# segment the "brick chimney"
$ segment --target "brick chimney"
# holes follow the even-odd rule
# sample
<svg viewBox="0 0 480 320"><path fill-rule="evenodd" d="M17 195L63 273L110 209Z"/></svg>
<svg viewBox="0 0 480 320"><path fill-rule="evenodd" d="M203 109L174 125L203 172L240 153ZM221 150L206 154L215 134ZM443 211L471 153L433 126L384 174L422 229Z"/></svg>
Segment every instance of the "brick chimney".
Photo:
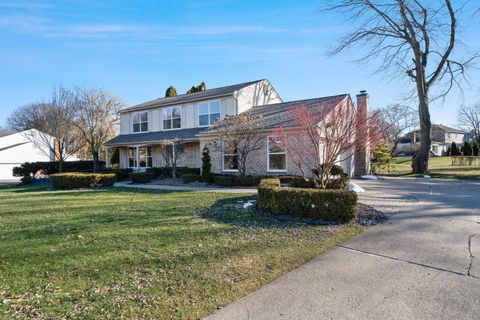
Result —
<svg viewBox="0 0 480 320"><path fill-rule="evenodd" d="M363 142L357 143L355 147L354 161L355 165L355 171L354 169L355 176L360 176L365 175L370 173L370 149L368 143ZM365 90L361 90L360 94L356 95L357 103L357 117L359 117L359 122L363 125L356 130L360 131L361 135L365 135L368 134L368 129L367 124L368 118L368 114L369 96Z"/></svg>

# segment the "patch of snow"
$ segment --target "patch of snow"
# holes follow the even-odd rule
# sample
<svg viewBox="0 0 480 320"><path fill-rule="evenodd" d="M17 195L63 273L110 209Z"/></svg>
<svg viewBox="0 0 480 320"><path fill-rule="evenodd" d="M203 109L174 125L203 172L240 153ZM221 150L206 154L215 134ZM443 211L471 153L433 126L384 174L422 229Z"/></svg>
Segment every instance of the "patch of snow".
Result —
<svg viewBox="0 0 480 320"><path fill-rule="evenodd" d="M432 178L428 175L425 175L422 177L427 178Z"/></svg>
<svg viewBox="0 0 480 320"><path fill-rule="evenodd" d="M349 183L347 186L347 190L352 191L357 193L361 193L365 192L365 189L364 189L358 185L354 183Z"/></svg>
<svg viewBox="0 0 480 320"><path fill-rule="evenodd" d="M360 177L363 179L372 180L378 180L378 177L374 175L364 175Z"/></svg>
<svg viewBox="0 0 480 320"><path fill-rule="evenodd" d="M249 209L250 207L254 206L255 202L255 200L248 200L247 202L243 204L243 208L245 209Z"/></svg>

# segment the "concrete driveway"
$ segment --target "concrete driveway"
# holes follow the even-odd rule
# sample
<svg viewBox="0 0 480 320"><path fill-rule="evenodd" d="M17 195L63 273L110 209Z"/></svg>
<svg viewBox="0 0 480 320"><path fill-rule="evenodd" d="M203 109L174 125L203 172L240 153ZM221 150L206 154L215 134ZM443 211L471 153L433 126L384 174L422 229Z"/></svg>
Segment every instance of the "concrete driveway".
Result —
<svg viewBox="0 0 480 320"><path fill-rule="evenodd" d="M386 223L372 227L367 232L320 256L247 296L211 315L207 319L480 319L480 183L450 180L428 179L407 179L392 178L378 181L356 181L368 191L360 195L361 201L374 206L390 215Z"/></svg>

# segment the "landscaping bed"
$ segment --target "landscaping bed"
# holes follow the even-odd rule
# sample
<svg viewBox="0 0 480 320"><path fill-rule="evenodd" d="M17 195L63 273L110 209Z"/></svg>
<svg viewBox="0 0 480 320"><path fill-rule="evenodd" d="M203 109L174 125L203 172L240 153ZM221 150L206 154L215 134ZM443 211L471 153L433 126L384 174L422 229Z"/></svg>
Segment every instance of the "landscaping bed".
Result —
<svg viewBox="0 0 480 320"><path fill-rule="evenodd" d="M46 319L70 318L105 319L199 319L219 308L251 292L339 243L348 239L362 231L363 227L356 224L334 225L318 225L296 220L283 221L277 218L258 214L253 207L248 210L243 209L243 203L251 197L219 193L185 192L155 192L116 188L112 189L64 191L47 191L46 187L13 187L5 186L0 189L0 318L23 318Z"/></svg>

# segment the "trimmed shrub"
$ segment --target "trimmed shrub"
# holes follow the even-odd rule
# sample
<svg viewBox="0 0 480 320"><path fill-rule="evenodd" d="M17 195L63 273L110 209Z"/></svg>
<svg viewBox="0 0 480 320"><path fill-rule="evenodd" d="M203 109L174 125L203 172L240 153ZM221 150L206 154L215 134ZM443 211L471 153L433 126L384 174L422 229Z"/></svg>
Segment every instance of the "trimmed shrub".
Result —
<svg viewBox="0 0 480 320"><path fill-rule="evenodd" d="M235 176L234 179L234 185L237 186L258 186L260 182L260 177L250 176Z"/></svg>
<svg viewBox="0 0 480 320"><path fill-rule="evenodd" d="M344 190L303 189L299 188L289 188L264 186L268 183L273 183L276 181L270 181L266 182L262 179L262 185L258 189L258 204L260 208L274 215L290 215L296 217L318 219L333 222L341 222L343 223L351 221L355 216L355 212L357 201L357 197L356 193Z"/></svg>
<svg viewBox="0 0 480 320"><path fill-rule="evenodd" d="M159 178L163 179L166 178L170 178L173 176L172 173L172 168L170 167L154 167L152 168L148 168L147 167L146 172L152 173L154 179ZM200 175L200 168L176 167L176 177L180 177L186 174Z"/></svg>
<svg viewBox="0 0 480 320"><path fill-rule="evenodd" d="M116 180L119 181L128 179L131 172L133 172L133 169L129 168L125 168L127 169L119 169L105 170L99 173L114 173L116 176Z"/></svg>
<svg viewBox="0 0 480 320"><path fill-rule="evenodd" d="M344 174L344 170L343 167L342 167L338 165L334 165L331 170L330 174L332 175L336 175L341 176Z"/></svg>
<svg viewBox="0 0 480 320"><path fill-rule="evenodd" d="M261 179L260 184L259 182L259 187L280 187L281 182L279 178L268 178L264 179Z"/></svg>
<svg viewBox="0 0 480 320"><path fill-rule="evenodd" d="M201 169L202 180L205 182L210 182L212 178L211 167L211 158L209 152L209 148L205 145L202 152L202 171Z"/></svg>
<svg viewBox="0 0 480 320"><path fill-rule="evenodd" d="M34 177L36 173L40 171L47 175L55 174L59 172L59 162L27 162L18 167L14 167L12 172L14 176L19 177L30 175ZM68 161L63 163L63 173L72 172L91 172L93 169L93 161ZM100 168L103 169L105 164L104 162L100 162Z"/></svg>
<svg viewBox="0 0 480 320"><path fill-rule="evenodd" d="M214 176L213 181L214 184L221 186L225 186L230 187L234 185L234 176L232 175L216 175L218 176Z"/></svg>
<svg viewBox="0 0 480 320"><path fill-rule="evenodd" d="M330 180L327 184L326 189L335 189L339 190L346 189L346 188L350 181L349 177L345 176L342 176L342 177Z"/></svg>
<svg viewBox="0 0 480 320"><path fill-rule="evenodd" d="M281 176L279 177L281 185L282 184L286 184L290 186L290 187L299 188L314 188L315 185L314 185L313 181L306 181L303 177L295 176Z"/></svg>
<svg viewBox="0 0 480 320"><path fill-rule="evenodd" d="M185 174L183 176L182 174L182 179L183 183L187 184L189 183L198 182L202 180L202 176L201 175Z"/></svg>
<svg viewBox="0 0 480 320"><path fill-rule="evenodd" d="M116 179L116 175L111 173L107 174L101 174L79 173L63 173L59 174L54 174L50 175L50 179L54 188L61 189L69 189L86 188L107 187L111 186L115 183Z"/></svg>
<svg viewBox="0 0 480 320"><path fill-rule="evenodd" d="M153 174L150 172L131 172L130 174L130 178L133 184L134 183L147 183L153 180Z"/></svg>
<svg viewBox="0 0 480 320"><path fill-rule="evenodd" d="M33 182L33 178L29 175L25 176L23 176L20 180L22 184L32 184Z"/></svg>

